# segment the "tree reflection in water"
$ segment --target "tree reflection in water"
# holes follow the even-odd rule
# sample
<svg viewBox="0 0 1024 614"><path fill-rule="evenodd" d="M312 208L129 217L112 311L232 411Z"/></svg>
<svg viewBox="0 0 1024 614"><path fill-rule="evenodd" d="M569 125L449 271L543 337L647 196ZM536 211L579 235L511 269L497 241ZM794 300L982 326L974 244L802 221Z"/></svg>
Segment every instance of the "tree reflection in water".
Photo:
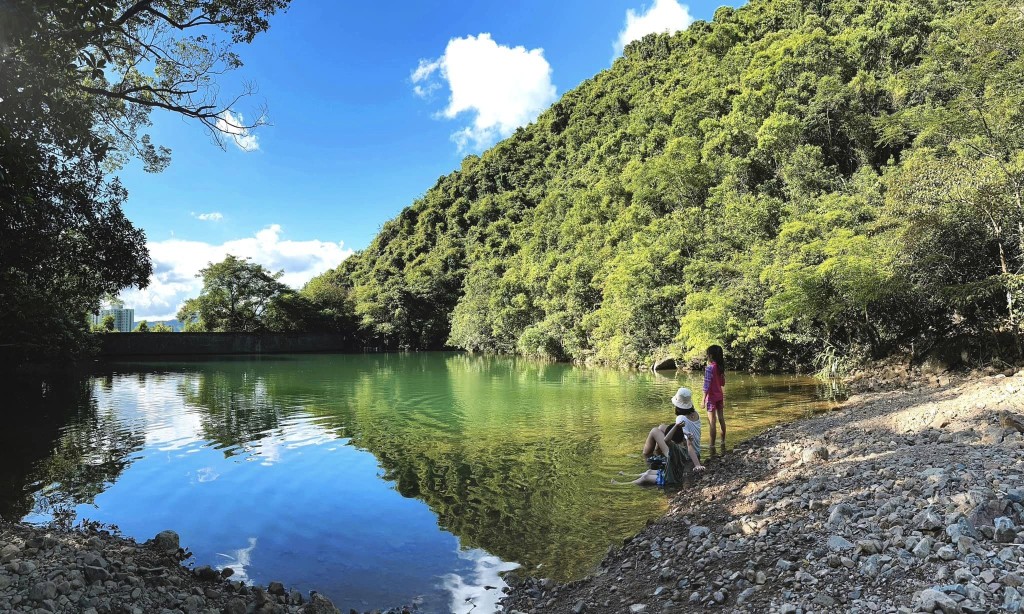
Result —
<svg viewBox="0 0 1024 614"><path fill-rule="evenodd" d="M582 575L598 561L609 545L634 532L665 507L664 498L656 491L610 487L609 476L641 468L636 448L650 424L669 420L664 401L686 377L653 379L650 374L575 369L567 365L453 354L400 355L278 357L122 366L92 379L81 377L39 390L27 386L18 397L32 419L25 432L3 434L5 453L13 460L4 464L0 513L7 518L53 515L91 501L118 477L159 428L172 431L167 437L222 452L224 458L268 455L294 444L329 444L335 440L369 451L377 460L383 477L403 496L424 501L437 516L439 526L459 537L462 548L479 548L561 580ZM733 416L730 436L742 440L745 429L757 429L821 407L807 381L736 377L730 381ZM123 401L127 391L140 397L163 394L171 400L155 409L146 404ZM294 476L313 484L332 476ZM189 417L171 429L174 411Z"/></svg>

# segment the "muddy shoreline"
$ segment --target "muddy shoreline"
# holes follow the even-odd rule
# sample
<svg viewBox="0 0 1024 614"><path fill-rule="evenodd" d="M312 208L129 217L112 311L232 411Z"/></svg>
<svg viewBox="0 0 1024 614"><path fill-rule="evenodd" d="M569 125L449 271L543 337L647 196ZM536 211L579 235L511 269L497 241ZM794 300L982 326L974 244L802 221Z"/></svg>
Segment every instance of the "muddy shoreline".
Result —
<svg viewBox="0 0 1024 614"><path fill-rule="evenodd" d="M709 472L672 496L670 512L619 547L613 548L592 576L562 585L544 579L508 577L511 587L503 602L506 612L773 612L786 614L820 612L1015 612L1024 610L1024 372L1019 372L901 378L860 377L856 385L862 390L831 412L773 428L709 462Z"/></svg>

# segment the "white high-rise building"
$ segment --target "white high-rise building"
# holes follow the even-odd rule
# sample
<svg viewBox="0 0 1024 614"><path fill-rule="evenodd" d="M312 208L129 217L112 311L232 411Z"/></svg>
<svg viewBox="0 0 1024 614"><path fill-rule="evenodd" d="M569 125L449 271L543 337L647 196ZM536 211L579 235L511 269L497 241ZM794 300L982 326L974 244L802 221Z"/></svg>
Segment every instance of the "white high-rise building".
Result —
<svg viewBox="0 0 1024 614"><path fill-rule="evenodd" d="M98 314L92 314L91 319L93 326L100 326L107 315L112 315L114 318L115 329L120 332L130 332L134 330L134 309L115 306L108 308L101 309Z"/></svg>

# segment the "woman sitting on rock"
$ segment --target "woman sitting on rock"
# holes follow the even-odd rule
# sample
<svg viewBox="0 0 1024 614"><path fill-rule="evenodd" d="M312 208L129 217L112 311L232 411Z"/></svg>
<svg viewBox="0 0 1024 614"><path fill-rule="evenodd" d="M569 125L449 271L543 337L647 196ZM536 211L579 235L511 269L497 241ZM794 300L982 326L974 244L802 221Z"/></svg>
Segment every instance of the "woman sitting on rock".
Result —
<svg viewBox="0 0 1024 614"><path fill-rule="evenodd" d="M651 484L662 486L679 484L686 469L687 460L691 461L695 472L703 471L705 467L700 463L700 448L701 426L699 415L692 402L692 394L688 388L680 388L671 400L678 414L674 425L665 432L663 425L651 430L644 445L643 454L645 458L653 458L656 451L665 459L663 467L653 468L640 475L633 483L638 485Z"/></svg>

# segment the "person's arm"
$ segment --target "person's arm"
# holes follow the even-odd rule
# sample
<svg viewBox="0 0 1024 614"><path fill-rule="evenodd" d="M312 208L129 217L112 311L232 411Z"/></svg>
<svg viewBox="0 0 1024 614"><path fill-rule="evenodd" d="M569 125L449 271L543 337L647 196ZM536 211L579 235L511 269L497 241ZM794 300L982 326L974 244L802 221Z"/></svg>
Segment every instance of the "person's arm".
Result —
<svg viewBox="0 0 1024 614"><path fill-rule="evenodd" d="M677 430L681 427L681 423L677 423L673 424L672 427L667 430L665 434L665 440L668 441L672 440L673 437Z"/></svg>
<svg viewBox="0 0 1024 614"><path fill-rule="evenodd" d="M694 467L694 471L702 471L706 468L700 463L699 457L695 451L695 447L690 437L686 436L687 450Z"/></svg>
<svg viewBox="0 0 1024 614"><path fill-rule="evenodd" d="M708 365L705 370L703 386L703 390L705 394L709 391L711 384L712 379L714 376L714 368L712 365Z"/></svg>

